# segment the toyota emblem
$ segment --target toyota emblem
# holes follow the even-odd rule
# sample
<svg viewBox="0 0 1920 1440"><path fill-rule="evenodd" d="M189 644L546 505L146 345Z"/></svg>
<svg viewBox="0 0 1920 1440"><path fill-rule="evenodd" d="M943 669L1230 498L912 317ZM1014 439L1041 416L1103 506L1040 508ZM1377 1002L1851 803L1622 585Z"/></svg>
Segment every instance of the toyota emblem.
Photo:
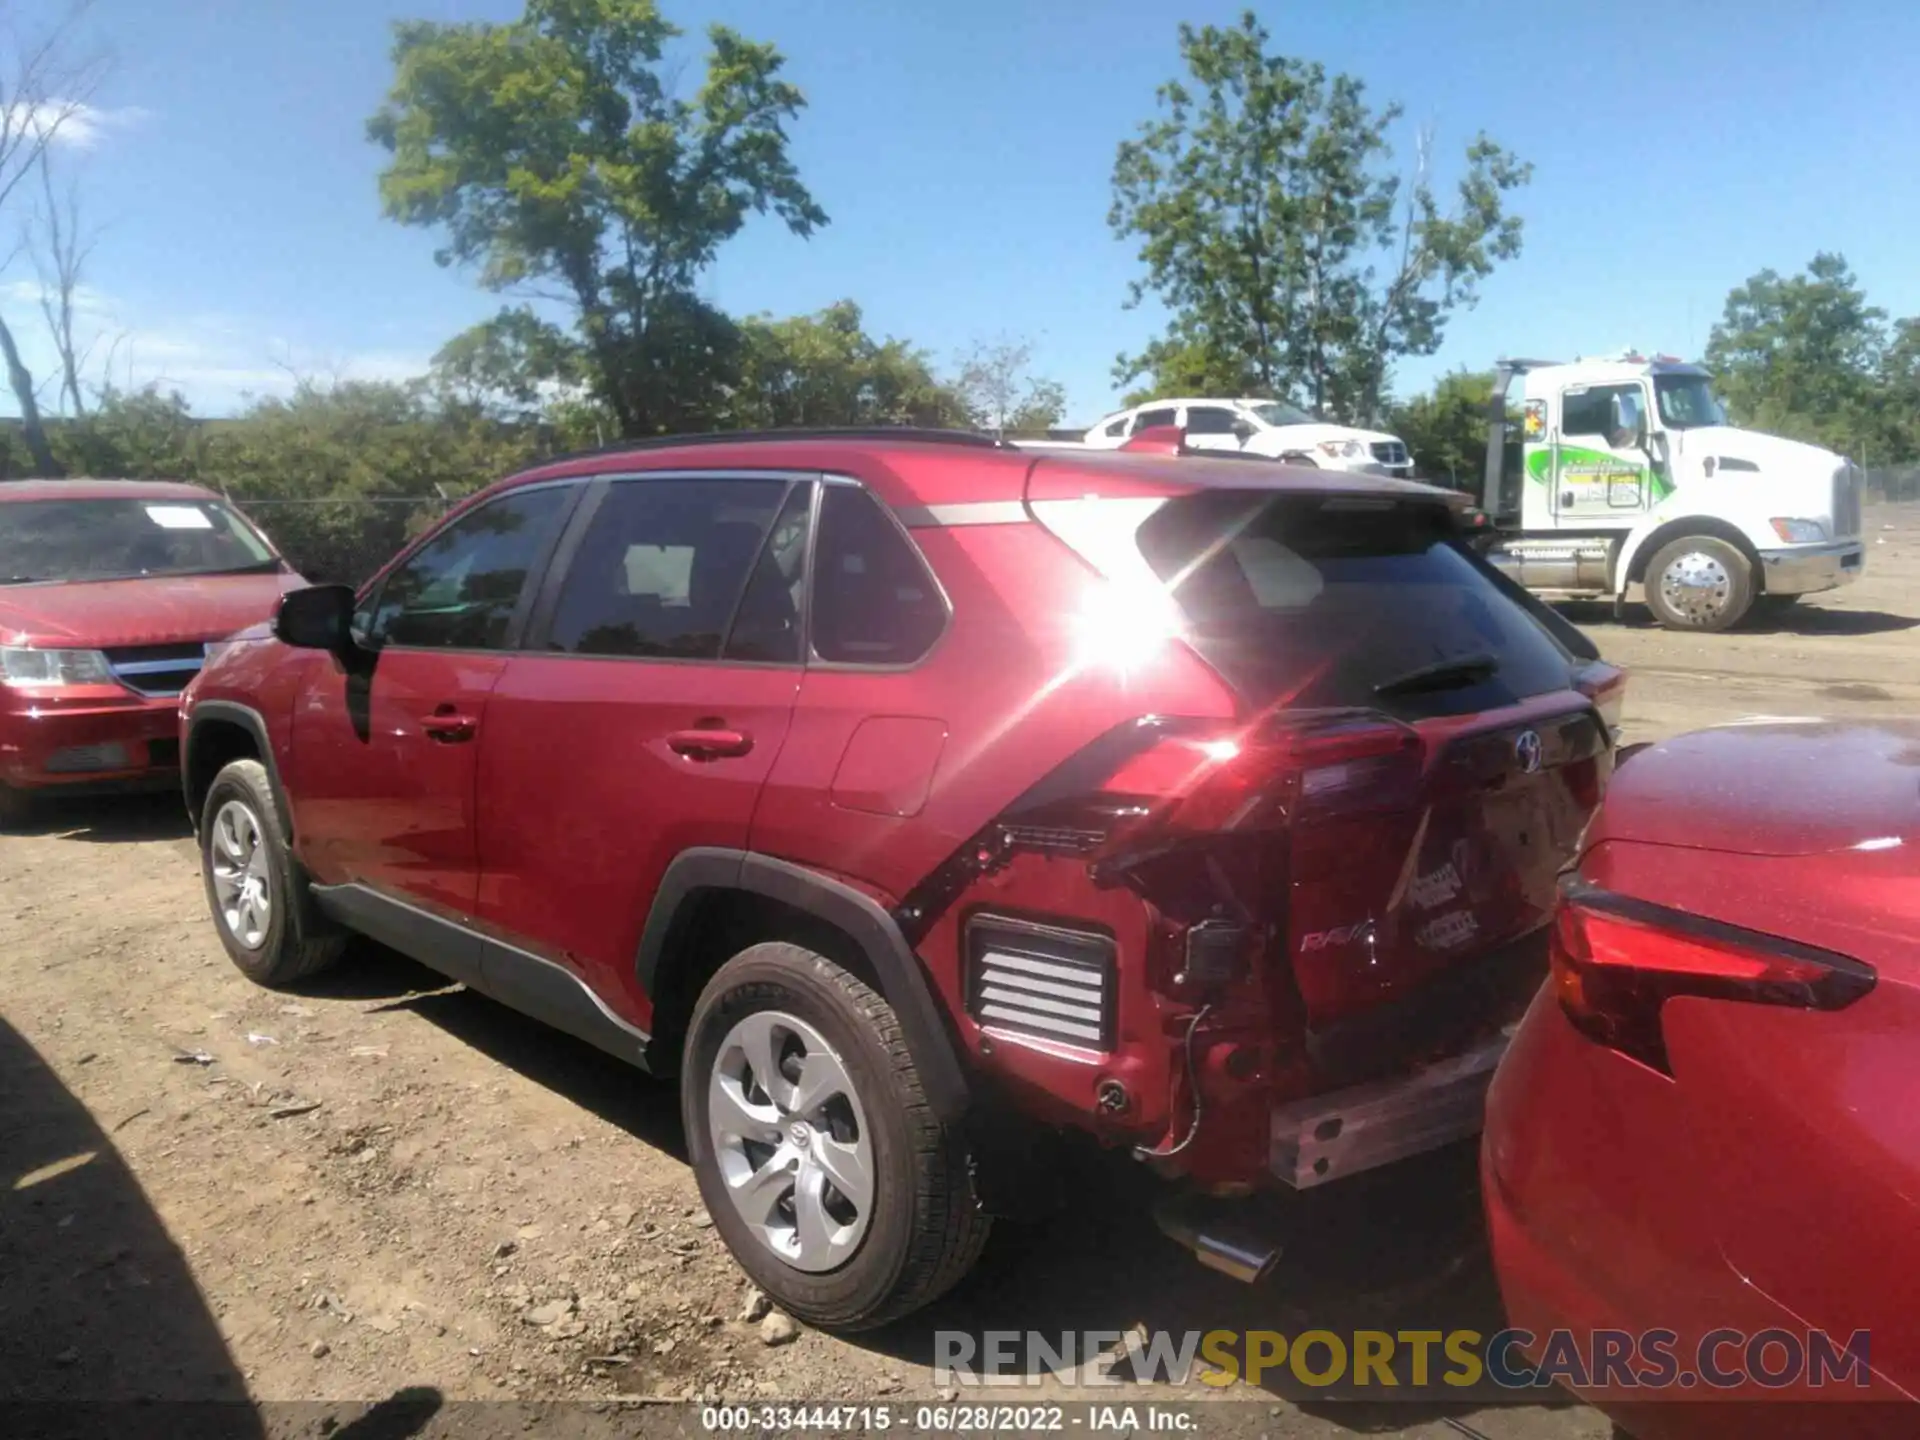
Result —
<svg viewBox="0 0 1920 1440"><path fill-rule="evenodd" d="M1541 767L1543 755L1543 745L1539 736L1534 730L1525 730L1517 737L1514 744L1514 753L1522 772L1529 774L1536 773Z"/></svg>

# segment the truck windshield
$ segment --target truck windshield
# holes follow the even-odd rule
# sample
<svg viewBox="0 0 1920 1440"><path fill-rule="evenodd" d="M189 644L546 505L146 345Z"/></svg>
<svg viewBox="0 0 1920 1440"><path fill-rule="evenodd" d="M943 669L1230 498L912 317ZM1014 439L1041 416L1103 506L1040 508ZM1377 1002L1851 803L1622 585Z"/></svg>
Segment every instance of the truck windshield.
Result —
<svg viewBox="0 0 1920 1440"><path fill-rule="evenodd" d="M92 581L150 576L177 576L277 569L280 564L268 544L237 514L219 502L190 499L98 498L0 501L0 584Z"/></svg>
<svg viewBox="0 0 1920 1440"><path fill-rule="evenodd" d="M1137 532L1141 552L1187 613L1194 647L1254 706L1366 706L1412 718L1477 712L1568 687L1571 663L1568 653L1461 553L1442 507L1428 503L1381 502L1370 497L1289 496L1212 490L1166 503Z"/></svg>
<svg viewBox="0 0 1920 1440"><path fill-rule="evenodd" d="M1660 418L1667 428L1681 429L1726 424L1726 416L1722 406L1712 392L1710 382L1705 375L1655 375L1654 383Z"/></svg>
<svg viewBox="0 0 1920 1440"><path fill-rule="evenodd" d="M1278 401L1262 401L1246 407L1266 424L1274 427L1316 423L1311 415L1286 403Z"/></svg>

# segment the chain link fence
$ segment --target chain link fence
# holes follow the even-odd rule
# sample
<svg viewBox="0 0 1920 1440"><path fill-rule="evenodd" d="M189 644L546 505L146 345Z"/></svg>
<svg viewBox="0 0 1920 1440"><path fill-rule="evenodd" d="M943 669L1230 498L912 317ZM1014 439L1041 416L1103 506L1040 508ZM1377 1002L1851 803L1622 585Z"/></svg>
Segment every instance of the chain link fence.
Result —
<svg viewBox="0 0 1920 1440"><path fill-rule="evenodd" d="M1868 502L1895 501L1909 501L1920 499L1920 463L1870 468L1865 470Z"/></svg>

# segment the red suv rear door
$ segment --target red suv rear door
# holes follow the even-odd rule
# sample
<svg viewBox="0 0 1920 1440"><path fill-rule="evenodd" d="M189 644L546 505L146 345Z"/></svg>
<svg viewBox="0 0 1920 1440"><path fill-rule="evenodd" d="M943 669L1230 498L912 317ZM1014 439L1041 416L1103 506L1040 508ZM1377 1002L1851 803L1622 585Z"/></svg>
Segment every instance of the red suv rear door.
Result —
<svg viewBox="0 0 1920 1440"><path fill-rule="evenodd" d="M535 610L525 649L509 661L489 700L486 742L481 746L478 916L482 929L520 953L499 955L499 964L560 965L629 1023L646 1028L652 1011L634 976L637 943L662 873L680 852L699 845L744 849L760 789L786 737L801 674L801 608L814 479L761 473L631 476L598 482L570 527ZM505 992L518 986L488 952L489 981Z"/></svg>

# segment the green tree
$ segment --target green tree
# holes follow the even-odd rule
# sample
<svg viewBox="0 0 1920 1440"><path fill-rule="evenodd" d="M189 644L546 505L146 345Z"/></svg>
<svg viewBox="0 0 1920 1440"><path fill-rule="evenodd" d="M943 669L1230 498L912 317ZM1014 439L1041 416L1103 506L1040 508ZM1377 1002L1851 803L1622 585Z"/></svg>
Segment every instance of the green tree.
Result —
<svg viewBox="0 0 1920 1440"><path fill-rule="evenodd" d="M1465 489L1475 489L1483 472L1494 376L1489 372L1462 370L1448 373L1436 381L1431 391L1389 406L1387 414L1388 428L1406 443L1413 458L1416 473L1424 479Z"/></svg>
<svg viewBox="0 0 1920 1440"><path fill-rule="evenodd" d="M814 314L777 320L760 315L741 322L740 379L727 408L726 422L734 428L757 429L811 426L896 425L947 427L967 424L966 405L956 393L936 379L923 352L898 339L876 340L865 332L860 307L848 299Z"/></svg>
<svg viewBox="0 0 1920 1440"><path fill-rule="evenodd" d="M505 426L467 410L437 407L425 385L363 382L323 387L304 382L290 398L261 400L238 418L207 422L200 482L223 490L247 507L299 569L311 577L352 583L364 578L455 499L537 458L537 437L530 428Z"/></svg>
<svg viewBox="0 0 1920 1440"><path fill-rule="evenodd" d="M1065 389L1058 382L1031 374L1030 365L1034 347L1031 342L1003 337L993 342L977 344L960 366L954 385L973 425L996 434L1044 432L1058 423L1065 409Z"/></svg>
<svg viewBox="0 0 1920 1440"><path fill-rule="evenodd" d="M1400 107L1372 108L1360 79L1269 51L1269 31L1248 11L1233 28L1180 26L1179 39L1186 75L1159 87L1159 115L1118 148L1110 223L1117 236L1137 240L1146 275L1132 286L1130 305L1153 295L1172 313L1167 335L1139 355L1121 358L1116 373L1122 385L1149 373L1158 387L1175 377L1241 381L1204 387L1291 396L1319 413L1365 421L1377 415L1396 358L1434 354L1453 310L1476 303L1480 282L1521 248L1521 221L1506 212L1506 196L1530 179L1531 168L1482 134L1468 147L1452 203L1444 204L1428 176L1426 137L1412 181L1381 172Z"/></svg>
<svg viewBox="0 0 1920 1440"><path fill-rule="evenodd" d="M651 0L530 0L522 18L505 24L405 22L396 29L394 86L368 131L392 156L380 180L383 208L392 219L443 231L439 262L477 267L481 284L498 291L534 289L570 307L593 387L626 435L640 435L701 425L723 396L739 352L734 327L693 293L697 279L753 212L771 212L802 237L827 222L789 158L787 128L806 103L799 89L779 78L782 56L722 25L709 27L705 78L692 101L675 98L662 71L663 48L678 33Z"/></svg>
<svg viewBox="0 0 1920 1440"><path fill-rule="evenodd" d="M1871 459L1903 463L1920 458L1920 317L1897 321L1881 359L1878 382L1881 398L1880 413L1882 424L1878 445Z"/></svg>
<svg viewBox="0 0 1920 1440"><path fill-rule="evenodd" d="M1728 294L1722 318L1712 329L1705 357L1734 420L1755 428L1844 450L1855 447L1877 428L1878 373L1885 344L1885 311L1870 305L1842 255L1817 253L1803 274L1783 278L1771 269L1762 270Z"/></svg>

